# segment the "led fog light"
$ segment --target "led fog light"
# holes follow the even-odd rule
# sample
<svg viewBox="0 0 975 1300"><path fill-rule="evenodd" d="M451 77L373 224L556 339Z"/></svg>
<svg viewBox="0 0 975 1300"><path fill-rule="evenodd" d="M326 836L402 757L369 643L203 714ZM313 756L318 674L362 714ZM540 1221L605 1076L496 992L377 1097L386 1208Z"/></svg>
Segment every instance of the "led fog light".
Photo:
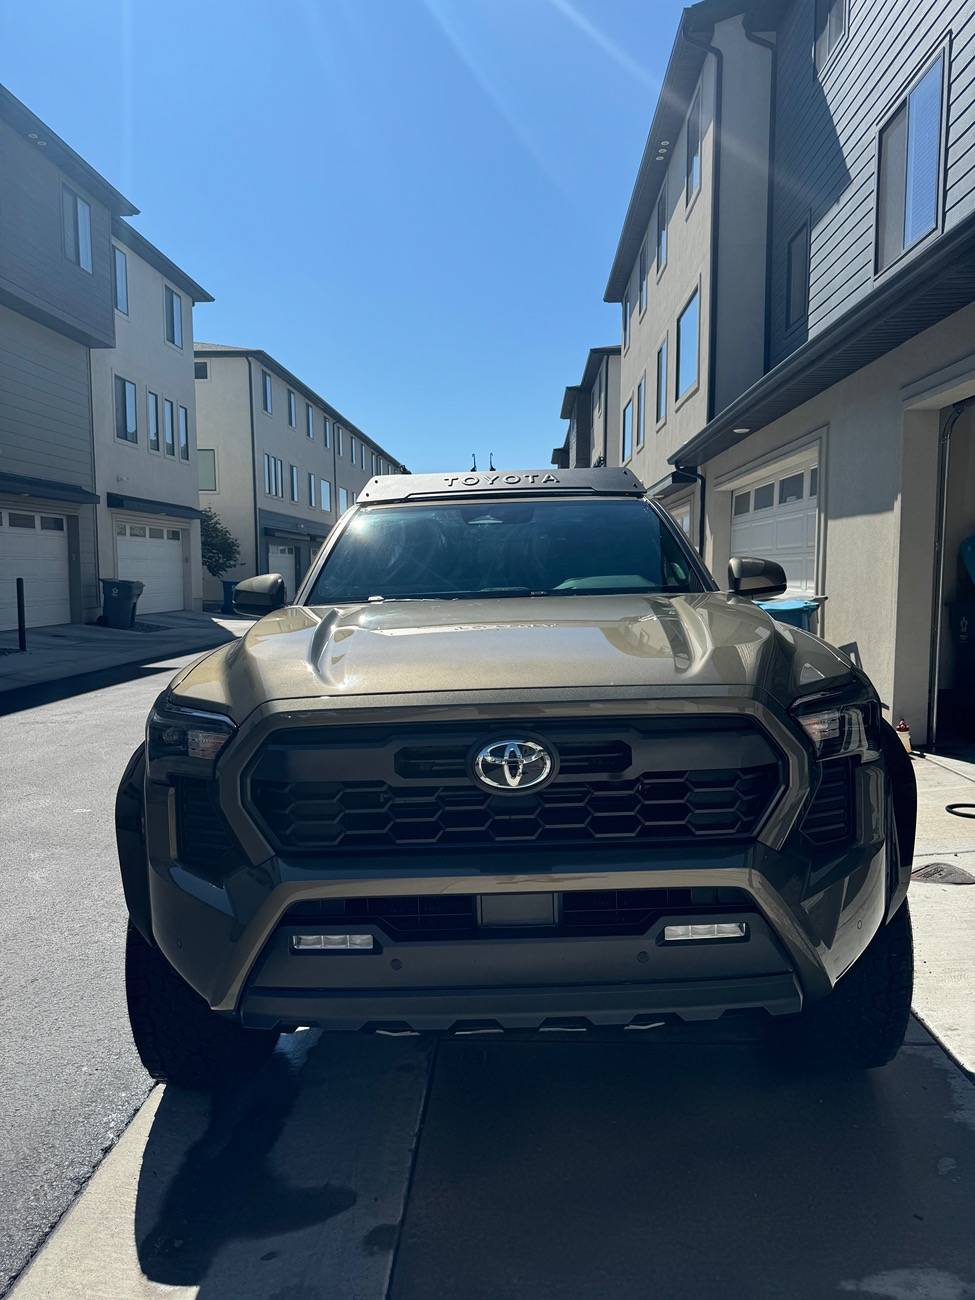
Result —
<svg viewBox="0 0 975 1300"><path fill-rule="evenodd" d="M292 947L294 951L366 951L374 948L374 940L372 935L366 934L297 934L292 936Z"/></svg>
<svg viewBox="0 0 975 1300"><path fill-rule="evenodd" d="M664 930L664 942L725 939L740 939L747 936L747 928L745 923L708 923L666 926Z"/></svg>

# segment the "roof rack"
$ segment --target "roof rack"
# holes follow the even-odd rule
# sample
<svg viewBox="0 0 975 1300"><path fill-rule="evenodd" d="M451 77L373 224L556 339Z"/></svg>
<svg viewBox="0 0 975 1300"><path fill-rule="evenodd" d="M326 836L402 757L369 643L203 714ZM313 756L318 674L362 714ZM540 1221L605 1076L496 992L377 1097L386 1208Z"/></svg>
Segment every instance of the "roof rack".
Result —
<svg viewBox="0 0 975 1300"><path fill-rule="evenodd" d="M518 470L420 475L392 475L372 478L358 495L359 503L395 502L422 499L449 499L466 496L559 495L597 495L639 497L645 495L645 487L628 468L599 468Z"/></svg>

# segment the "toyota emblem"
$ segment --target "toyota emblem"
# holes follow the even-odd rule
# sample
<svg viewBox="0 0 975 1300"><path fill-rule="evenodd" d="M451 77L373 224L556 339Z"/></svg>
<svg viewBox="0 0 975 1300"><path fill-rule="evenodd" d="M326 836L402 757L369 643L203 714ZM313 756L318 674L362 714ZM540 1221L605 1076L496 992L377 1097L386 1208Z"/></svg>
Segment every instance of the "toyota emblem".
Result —
<svg viewBox="0 0 975 1300"><path fill-rule="evenodd" d="M507 739L490 743L479 750L474 757L473 768L475 777L480 784L492 790L518 792L541 785L554 773L555 763L552 755L543 745L531 740L515 740Z"/></svg>

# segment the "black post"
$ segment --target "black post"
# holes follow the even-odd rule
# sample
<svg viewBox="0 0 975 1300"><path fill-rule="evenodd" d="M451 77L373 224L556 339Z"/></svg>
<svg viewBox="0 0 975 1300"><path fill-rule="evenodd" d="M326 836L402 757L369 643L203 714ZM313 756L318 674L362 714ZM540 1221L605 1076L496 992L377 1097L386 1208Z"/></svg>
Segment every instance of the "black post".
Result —
<svg viewBox="0 0 975 1300"><path fill-rule="evenodd" d="M20 652L26 652L27 647L25 606L24 583L23 578L17 577L16 582L17 616L18 624L18 640Z"/></svg>

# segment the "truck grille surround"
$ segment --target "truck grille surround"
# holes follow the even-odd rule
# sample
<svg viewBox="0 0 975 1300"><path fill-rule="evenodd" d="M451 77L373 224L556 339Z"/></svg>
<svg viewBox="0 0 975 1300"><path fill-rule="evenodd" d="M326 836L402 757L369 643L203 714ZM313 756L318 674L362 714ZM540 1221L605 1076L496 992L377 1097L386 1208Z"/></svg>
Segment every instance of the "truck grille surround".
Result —
<svg viewBox="0 0 975 1300"><path fill-rule="evenodd" d="M369 730L329 726L282 729L265 740L244 776L244 793L252 816L278 850L293 854L345 851L496 849L643 842L732 841L753 838L784 783L781 758L762 729L744 719L692 718L633 721L467 723L434 729ZM491 793L473 781L470 752L497 739L531 735L559 755L558 777L539 791Z"/></svg>

